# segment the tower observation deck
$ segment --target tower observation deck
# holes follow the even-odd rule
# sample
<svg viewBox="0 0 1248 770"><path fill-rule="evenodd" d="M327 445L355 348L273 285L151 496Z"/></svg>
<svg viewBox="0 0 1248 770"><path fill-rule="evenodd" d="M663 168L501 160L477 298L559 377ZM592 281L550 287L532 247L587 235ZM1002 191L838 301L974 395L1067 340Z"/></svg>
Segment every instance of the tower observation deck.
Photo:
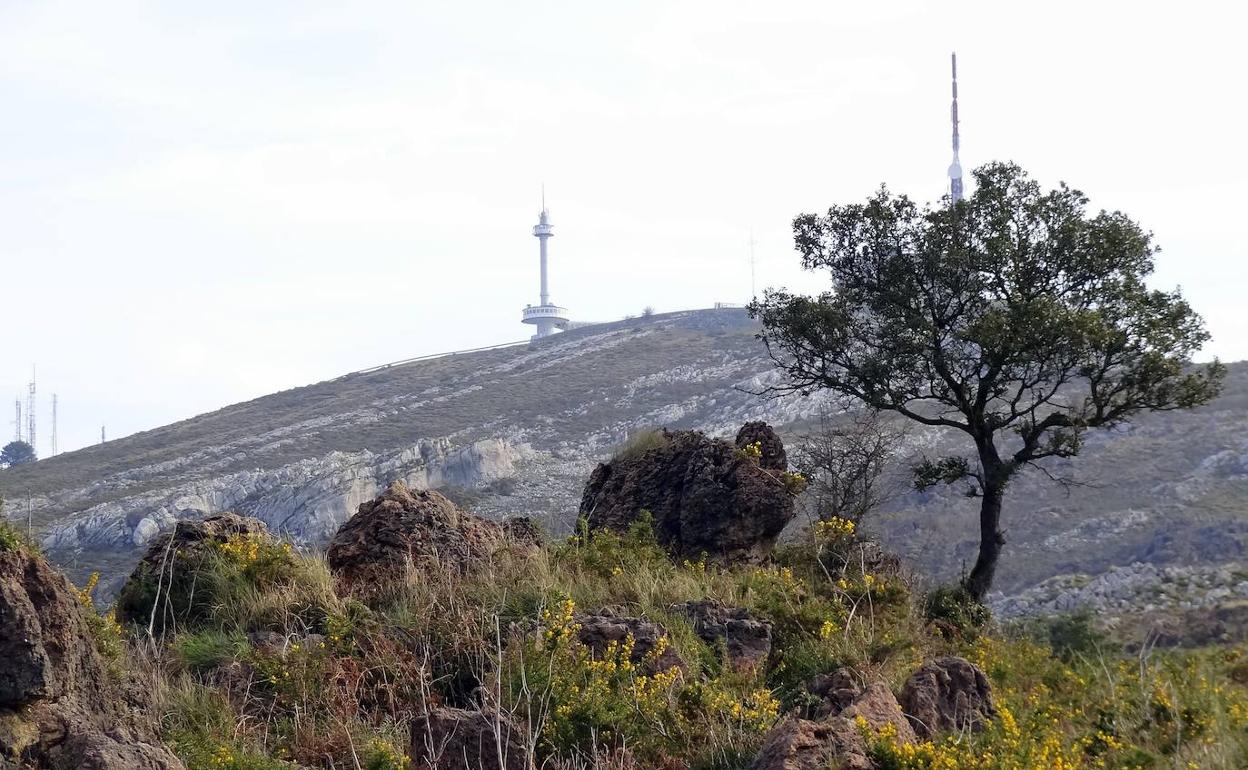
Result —
<svg viewBox="0 0 1248 770"><path fill-rule="evenodd" d="M540 305L527 305L522 312L522 322L537 327L532 339L538 339L552 335L557 330L568 328L570 318L567 309L550 303L548 284L548 241L553 235L553 227L550 222L543 195L543 207L539 216L539 222L533 229L533 235L540 240Z"/></svg>

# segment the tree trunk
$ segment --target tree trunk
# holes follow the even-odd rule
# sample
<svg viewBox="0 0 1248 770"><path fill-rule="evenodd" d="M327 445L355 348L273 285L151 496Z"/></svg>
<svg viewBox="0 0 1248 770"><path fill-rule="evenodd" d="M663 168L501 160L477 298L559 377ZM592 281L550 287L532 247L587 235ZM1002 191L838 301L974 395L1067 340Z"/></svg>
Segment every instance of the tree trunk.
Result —
<svg viewBox="0 0 1248 770"><path fill-rule="evenodd" d="M1000 518L1005 482L990 478L984 486L980 515L980 544L977 559L970 573L964 581L963 585L970 595L981 603L992 585L1000 554L1005 541L1000 529Z"/></svg>

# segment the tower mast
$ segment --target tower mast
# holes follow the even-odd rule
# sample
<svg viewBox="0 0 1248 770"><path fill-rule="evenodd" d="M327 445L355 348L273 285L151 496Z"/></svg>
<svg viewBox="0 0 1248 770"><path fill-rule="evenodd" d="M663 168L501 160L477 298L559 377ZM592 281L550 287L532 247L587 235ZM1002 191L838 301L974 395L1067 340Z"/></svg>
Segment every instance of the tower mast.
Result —
<svg viewBox="0 0 1248 770"><path fill-rule="evenodd" d="M540 282L539 305L535 306L530 305L525 308L522 315L522 322L537 327L532 339L539 339L554 334L556 329L566 329L569 324L568 311L564 308L553 305L550 301L548 282L548 241L553 235L553 229L546 204L543 184L542 191L542 208L539 215L539 222L533 229L533 235L540 240Z"/></svg>
<svg viewBox="0 0 1248 770"><path fill-rule="evenodd" d="M32 365L32 378L29 384L28 399L26 410L27 414L27 442L37 453L36 436L36 380L34 367Z"/></svg>
<svg viewBox="0 0 1248 770"><path fill-rule="evenodd" d="M952 100L951 109L953 158L948 170L948 175L950 179L950 192L951 198L954 203L963 200L963 191L962 170L959 157L960 145L958 106L957 69L956 52L951 54L952 74Z"/></svg>

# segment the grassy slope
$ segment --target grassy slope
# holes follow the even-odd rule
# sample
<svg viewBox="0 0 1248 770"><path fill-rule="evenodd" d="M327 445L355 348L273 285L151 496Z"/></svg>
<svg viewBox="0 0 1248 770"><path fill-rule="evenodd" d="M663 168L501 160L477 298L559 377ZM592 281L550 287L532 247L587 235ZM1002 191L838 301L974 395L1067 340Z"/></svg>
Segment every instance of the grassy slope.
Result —
<svg viewBox="0 0 1248 770"><path fill-rule="evenodd" d="M405 769L409 726L432 704L498 708L529 722L523 740L547 767L743 768L750 763L766 731L780 715L806 707L802 684L815 675L848 666L865 682L882 681L895 691L923 661L942 654L965 655L989 673L1000 715L984 733L900 748L886 735L869 735L877 763L891 770L1072 770L1076 768L1241 768L1248 759L1248 667L1243 646L1139 659L1122 657L1075 625L1044 632L1043 641L1003 629L971 630L947 638L928 627L903 578L840 568L844 535L806 541L782 553L774 566L725 568L669 561L643 529L626 536L603 534L554 544L535 553L504 551L470 573L416 571L361 601L340 597L320 558L295 556L278 544L241 542L219 550L201 565L197 614L157 649L134 642L118 663L140 667L164 717L165 735L192 770L278 770L294 759L303 767ZM609 606L663 623L687 667L662 675L644 671L619 650L594 658L575 641L574 613ZM669 608L676 603L710 597L772 622L775 647L766 665L752 671L734 671ZM116 628L104 624L105 645L117 648ZM613 750L627 744L632 765Z"/></svg>

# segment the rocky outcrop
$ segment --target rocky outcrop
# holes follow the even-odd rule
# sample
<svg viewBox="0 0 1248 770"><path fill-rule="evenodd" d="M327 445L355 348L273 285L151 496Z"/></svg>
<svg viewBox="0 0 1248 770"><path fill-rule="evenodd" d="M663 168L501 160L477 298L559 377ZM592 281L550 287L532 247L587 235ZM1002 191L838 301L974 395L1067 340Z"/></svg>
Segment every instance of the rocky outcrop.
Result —
<svg viewBox="0 0 1248 770"><path fill-rule="evenodd" d="M628 660L649 675L675 667L683 668L684 664L679 655L670 645L667 631L657 623L642 618L603 613L599 614L579 614L574 617L578 641L589 648L594 656L601 658L610 648L621 649L630 638L633 645Z"/></svg>
<svg viewBox="0 0 1248 770"><path fill-rule="evenodd" d="M758 461L761 468L781 473L788 469L787 455L782 441L771 426L764 421L752 421L744 424L738 432L735 439L735 446L743 449L749 446L757 447L760 455Z"/></svg>
<svg viewBox="0 0 1248 770"><path fill-rule="evenodd" d="M20 549L0 550L0 685L0 767L35 767L50 770L181 770L183 764L158 741L154 719L130 707L121 688L110 677L95 647L84 606L67 580L52 570L42 557Z"/></svg>
<svg viewBox="0 0 1248 770"><path fill-rule="evenodd" d="M294 541L324 543L362 503L372 499L396 478L412 488L467 487L515 475L517 462L529 451L499 439L484 439L457 448L446 438L424 441L391 452L331 452L320 457L302 459L273 469L246 469L197 479L86 508L53 527L42 539L43 548L53 552L140 548L181 520L193 520L227 510L240 511L263 521L273 530ZM136 477L121 486L151 483L139 468ZM158 479L174 469L148 469Z"/></svg>
<svg viewBox="0 0 1248 770"><path fill-rule="evenodd" d="M651 515L657 540L675 557L696 558L704 555L723 560L757 559L769 553L782 529L794 516L794 502L778 472L764 467L733 444L695 431L664 431L661 445L638 454L621 456L597 466L585 487L580 508L590 527L624 531L646 511Z"/></svg>
<svg viewBox="0 0 1248 770"><path fill-rule="evenodd" d="M432 770L525 770L529 767L524 732L510 718L492 711L472 711L438 706L416 721L411 728L411 758L415 766Z"/></svg>
<svg viewBox="0 0 1248 770"><path fill-rule="evenodd" d="M946 731L981 730L996 714L989 681L982 670L962 657L946 656L927 662L907 680L903 687L899 700L917 735L925 740Z"/></svg>
<svg viewBox="0 0 1248 770"><path fill-rule="evenodd" d="M703 641L714 648L724 648L728 664L739 670L754 669L765 664L772 648L772 627L770 622L755 617L743 608L729 608L713 600L687 602L673 607L673 611L688 618L694 630Z"/></svg>
<svg viewBox="0 0 1248 770"><path fill-rule="evenodd" d="M271 540L264 522L232 513L223 513L198 521L178 522L171 531L151 541L143 557L119 592L115 605L116 618L123 624L135 624L158 635L175 626L184 626L198 621L211 608L206 604L210 599L201 593L201 601L195 602L195 587L202 566L217 548L235 538Z"/></svg>
<svg viewBox="0 0 1248 770"><path fill-rule="evenodd" d="M863 689L854 688L856 693L846 706L834 715L816 721L792 716L773 727L764 740L763 745L750 770L824 770L830 766L848 770L873 770L874 766L869 757L867 743L857 722L860 717L869 731L881 731L888 727L895 731L895 741L902 743L915 743L915 735L897 701L884 683L878 681Z"/></svg>
<svg viewBox="0 0 1248 770"><path fill-rule="evenodd" d="M368 589L402 577L408 566L445 568L464 572L489 557L507 542L500 524L466 513L437 491L412 490L400 482L395 482L379 497L361 505L356 515L342 525L331 541L325 557L331 570L346 586Z"/></svg>

